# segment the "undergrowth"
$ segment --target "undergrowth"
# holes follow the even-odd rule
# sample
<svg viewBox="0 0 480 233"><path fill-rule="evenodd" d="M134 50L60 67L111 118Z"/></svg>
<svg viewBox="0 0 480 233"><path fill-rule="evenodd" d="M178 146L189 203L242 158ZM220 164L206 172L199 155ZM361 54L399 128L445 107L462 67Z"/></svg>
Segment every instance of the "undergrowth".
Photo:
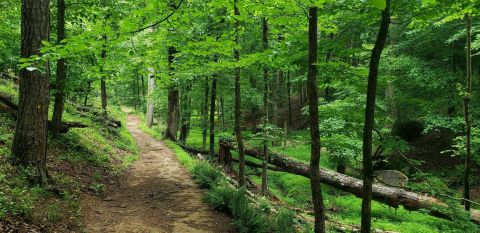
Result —
<svg viewBox="0 0 480 233"><path fill-rule="evenodd" d="M115 176L120 174L138 158L138 149L134 143L133 138L125 128L113 129L103 126L93 120L78 115L72 106L66 105L66 110L64 114L64 121L78 121L88 125L88 128L78 129L71 129L68 133L57 136L49 135L47 159L47 169L51 178L50 184L43 186L34 185L29 181L27 171L11 164L11 147L13 138L15 123L9 114L0 113L0 226L2 221L25 221L37 225L41 225L43 230L52 229L59 231L67 229L77 229L81 228L80 220L81 212L79 197L81 193L90 193L96 195L102 195L108 182ZM126 115L117 108L112 108L109 113L125 122Z"/></svg>

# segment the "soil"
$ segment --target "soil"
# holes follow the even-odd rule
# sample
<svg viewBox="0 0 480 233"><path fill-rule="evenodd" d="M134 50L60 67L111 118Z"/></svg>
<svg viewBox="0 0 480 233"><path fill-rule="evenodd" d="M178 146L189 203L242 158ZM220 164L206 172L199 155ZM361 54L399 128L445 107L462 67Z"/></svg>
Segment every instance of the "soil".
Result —
<svg viewBox="0 0 480 233"><path fill-rule="evenodd" d="M82 209L85 223L85 231L90 232L177 232L181 233L196 232L200 233L207 232L234 232L231 221L225 214L216 212L201 200L202 190L193 182L189 173L178 161L173 151L162 142L156 140L143 132L139 128L139 119L135 116L129 115L127 127L135 139L141 150L141 157L117 186L110 189L106 197L102 198L91 195L84 195Z"/></svg>

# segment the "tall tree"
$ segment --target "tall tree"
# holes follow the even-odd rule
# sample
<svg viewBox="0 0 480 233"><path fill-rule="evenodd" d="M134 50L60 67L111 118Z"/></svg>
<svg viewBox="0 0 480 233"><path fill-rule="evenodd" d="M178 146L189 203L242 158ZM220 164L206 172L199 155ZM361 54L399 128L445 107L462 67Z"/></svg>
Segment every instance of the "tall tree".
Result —
<svg viewBox="0 0 480 233"><path fill-rule="evenodd" d="M318 7L309 7L309 36L308 59L308 81L309 113L311 144L310 176L310 177L315 219L315 233L325 232L325 218L323 200L320 178L320 156L321 150L319 126L318 101L317 71L317 51L318 43L317 39L318 35Z"/></svg>
<svg viewBox="0 0 480 233"><path fill-rule="evenodd" d="M213 156L215 151L214 152L215 144L215 115L216 103L217 83L217 74L213 74L212 81L211 95L210 104L210 132L209 149L209 153ZM217 57L216 59L216 54L214 59L216 63L217 61Z"/></svg>
<svg viewBox="0 0 480 233"><path fill-rule="evenodd" d="M62 126L62 119L64 108L65 89L66 75L66 62L64 58L60 58L57 62L56 75L55 96L53 113L52 118L52 130L54 133L58 133ZM57 0L57 44L60 44L62 40L66 39L65 32L65 0Z"/></svg>
<svg viewBox="0 0 480 233"><path fill-rule="evenodd" d="M49 72L43 72L39 70L44 68L32 69L26 69L20 70L20 82L18 110L18 115L12 149L15 163L20 165L29 166L38 183L44 183L48 181L46 165L47 145L47 130L49 98ZM48 41L50 33L50 17L49 0L22 0L21 35L21 58L28 58L35 55L39 55L39 51L42 46L42 41ZM45 62L46 69L48 70L48 63Z"/></svg>
<svg viewBox="0 0 480 233"><path fill-rule="evenodd" d="M167 121L167 125L165 135L166 138L171 140L176 141L177 137L178 121L177 117L178 117L179 92L177 87L173 83L168 90L168 104ZM170 77L173 77L175 68L174 68L173 64L177 51L175 47L171 46L168 49L168 59L169 73Z"/></svg>
<svg viewBox="0 0 480 233"><path fill-rule="evenodd" d="M149 127L150 128L153 124L154 107L153 94L155 90L155 82L154 69L152 68L148 68L148 78L147 85L148 89L147 100L147 114L146 112L147 127Z"/></svg>
<svg viewBox="0 0 480 233"><path fill-rule="evenodd" d="M241 84L240 86L241 72L240 67L236 67L235 70L235 114L234 112L235 117L235 121L234 125L238 148L239 154L239 174L238 181L240 186L245 186L245 161L244 146L242 134L241 123ZM234 55L236 62L240 61L239 40L240 26L240 22L238 18L235 23L235 29L236 33L235 38L235 42L236 46L234 51ZM234 0L234 16L240 16L240 12L237 5L239 0Z"/></svg>
<svg viewBox="0 0 480 233"><path fill-rule="evenodd" d="M107 41L108 39L106 35L103 35L103 42L102 46L101 57L102 61L100 69L101 80L101 86L100 84L101 90L100 89L101 99L101 104L102 110L106 115L107 109L107 101L106 78L107 76L105 72L105 63L107 55L106 46Z"/></svg>
<svg viewBox="0 0 480 233"><path fill-rule="evenodd" d="M374 119L378 72L381 55L385 46L388 34L390 22L390 0L386 0L386 6L382 13L380 26L376 41L370 57L368 81L365 115L365 119L363 133L363 189L362 208L361 231L363 233L369 233L371 229L371 208L373 176L372 145L372 133L374 125Z"/></svg>
<svg viewBox="0 0 480 233"><path fill-rule="evenodd" d="M466 86L464 98L464 117L466 129L465 133L466 135L466 142L465 146L466 150L465 166L464 181L464 195L463 193L464 200L464 204L465 210L470 211L470 183L471 161L471 123L469 109L469 104L471 96L472 86L472 56L471 52L472 44L472 27L471 16L467 13L464 18L465 22L466 32L466 39L467 43L466 50Z"/></svg>
<svg viewBox="0 0 480 233"><path fill-rule="evenodd" d="M262 195L266 196L268 193L268 183L267 176L269 155L268 146L269 141L268 139L269 135L268 134L269 112L269 103L268 99L269 93L269 73L268 66L265 64L263 68L264 94L263 99L264 110L263 129L263 151L264 157L262 169ZM262 36L263 46L264 50L267 50L269 46L268 35L268 22L267 18L262 18Z"/></svg>
<svg viewBox="0 0 480 233"><path fill-rule="evenodd" d="M205 149L206 147L207 134L208 122L208 110L209 88L209 81L208 77L205 77L205 88L203 105L202 112L202 121L203 119L202 126L202 148Z"/></svg>

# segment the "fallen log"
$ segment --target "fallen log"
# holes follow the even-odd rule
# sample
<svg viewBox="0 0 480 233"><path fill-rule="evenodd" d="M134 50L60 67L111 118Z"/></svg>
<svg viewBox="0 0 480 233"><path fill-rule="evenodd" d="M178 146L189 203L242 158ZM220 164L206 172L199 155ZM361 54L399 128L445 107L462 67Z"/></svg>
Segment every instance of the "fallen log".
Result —
<svg viewBox="0 0 480 233"><path fill-rule="evenodd" d="M2 93L0 93L0 103L6 106L6 111L10 113L14 119L17 119L18 109L18 105L12 101L10 97ZM59 133L66 133L72 128L85 128L89 126L81 122L62 122L62 124L60 128ZM51 121L48 121L48 129L51 130L53 129Z"/></svg>
<svg viewBox="0 0 480 233"><path fill-rule="evenodd" d="M427 210L430 215L450 220L453 218L447 212L449 206L439 199L434 197L409 191L404 189L378 184L374 184L372 188L373 199L380 202L395 208L402 206L407 210L418 210L423 209ZM361 198L363 193L363 181L356 178L352 177L326 169L320 169L321 182L330 186L350 193ZM287 156L271 153L269 164L270 163L283 172L294 174L309 178L309 168L308 164L292 159ZM245 149L245 154L259 159L263 159L262 149ZM480 218L479 211L471 209L471 220L480 224ZM231 149L235 150L235 144L228 142L220 142L220 146L226 149Z"/></svg>
<svg viewBox="0 0 480 233"><path fill-rule="evenodd" d="M0 103L4 104L5 105L12 110L13 110L17 111L18 109L18 105L12 101L11 97L8 96L2 93L0 93Z"/></svg>
<svg viewBox="0 0 480 233"><path fill-rule="evenodd" d="M73 104L72 104L75 108L79 114L85 117L89 117L92 119L105 125L114 128L120 128L122 125L121 121L118 120L111 117L107 115L103 112L95 109L77 105Z"/></svg>

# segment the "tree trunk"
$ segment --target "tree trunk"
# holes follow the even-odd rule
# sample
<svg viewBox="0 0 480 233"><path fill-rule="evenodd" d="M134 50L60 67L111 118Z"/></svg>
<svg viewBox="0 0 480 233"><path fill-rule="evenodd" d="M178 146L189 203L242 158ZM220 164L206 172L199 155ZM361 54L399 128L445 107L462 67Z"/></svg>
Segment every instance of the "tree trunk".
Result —
<svg viewBox="0 0 480 233"><path fill-rule="evenodd" d="M215 117L216 93L217 79L216 74L215 74L212 79L212 86L210 104L210 132L209 149L210 155L214 156L215 136Z"/></svg>
<svg viewBox="0 0 480 233"><path fill-rule="evenodd" d="M179 141L181 144L185 145L186 143L190 127L191 105L190 90L191 92L191 84L188 84L184 91L182 95L182 110L181 125Z"/></svg>
<svg viewBox="0 0 480 233"><path fill-rule="evenodd" d="M333 95L331 87L330 88L331 83L330 76L327 76L326 80L325 81L325 99L327 102L331 102L333 99ZM325 61L326 62L328 63L331 62L333 54L333 48L331 48L327 53ZM333 40L333 33L330 33L330 39Z"/></svg>
<svg viewBox="0 0 480 233"><path fill-rule="evenodd" d="M320 148L321 150L319 127L318 104L317 71L317 49L318 43L317 39L318 29L318 18L317 14L318 10L317 7L310 7L309 12L309 37L308 70L308 92L310 132L311 140L310 180L311 180L312 197L315 217L315 233L325 232L325 219L323 202L323 198L321 190L320 169L319 171L320 163Z"/></svg>
<svg viewBox="0 0 480 233"><path fill-rule="evenodd" d="M221 116L222 128L220 128L224 131L226 129L225 118L225 101L223 91L220 96L220 105L221 113L220 118Z"/></svg>
<svg viewBox="0 0 480 233"><path fill-rule="evenodd" d="M89 81L88 80L87 89L85 94L84 103L84 107L88 106L87 105L87 104L89 93L91 89L91 83L93 82Z"/></svg>
<svg viewBox="0 0 480 233"><path fill-rule="evenodd" d="M381 55L386 43L390 21L390 0L386 0L386 8L383 10L382 15L381 23L376 41L371 55L369 69L368 84L365 114L365 120L363 134L363 190L362 209L361 232L364 233L369 233L371 229L371 208L373 176L372 149L372 132L374 124L374 118L376 95L378 71Z"/></svg>
<svg viewBox="0 0 480 233"><path fill-rule="evenodd" d="M464 114L466 129L466 142L465 146L466 150L465 166L464 181L464 195L463 193L464 200L464 204L465 210L470 211L470 183L471 161L471 123L469 109L469 104L471 96L472 83L472 67L471 44L471 32L472 34L471 25L471 16L468 14L466 14L464 19L465 19L466 30L467 34L466 38L467 42L466 61L467 65L466 70L466 89L464 99Z"/></svg>
<svg viewBox="0 0 480 233"><path fill-rule="evenodd" d="M179 92L176 86L173 84L168 90L168 106L167 121L167 125L165 135L166 138L176 142L177 138L178 121L177 117L178 117ZM176 48L171 45L168 49L168 58L169 74L171 78L173 78L174 70L173 63L175 56L177 52Z"/></svg>
<svg viewBox="0 0 480 233"><path fill-rule="evenodd" d="M288 71L287 76L287 84L288 106L288 127L290 127L292 122L292 112L291 95L291 84L290 75L290 71Z"/></svg>
<svg viewBox="0 0 480 233"><path fill-rule="evenodd" d="M148 73L149 71L147 85L148 89L147 100L147 111L146 115L147 119L147 127L151 128L153 124L154 107L153 94L155 90L155 81L154 72L153 68L148 68Z"/></svg>
<svg viewBox="0 0 480 233"><path fill-rule="evenodd" d="M64 91L65 87L66 77L66 60L62 58L57 61L56 78L55 98L54 103L54 107L52 117L52 130L54 134L59 132L62 126L62 118L64 109L65 95ZM63 39L65 39L65 0L57 0L57 9L58 7L57 16L57 44L60 44Z"/></svg>
<svg viewBox="0 0 480 233"><path fill-rule="evenodd" d="M103 112L106 113L107 111L107 102L106 83L106 74L104 74L105 59L106 59L107 54L106 50L107 36L103 36L104 44L101 46L103 47L101 55L101 59L103 60L100 71L101 75L102 75L101 80L101 104Z"/></svg>
<svg viewBox="0 0 480 233"><path fill-rule="evenodd" d="M205 92L203 106L203 111L202 118L203 116L202 135L202 148L205 149L206 147L207 134L208 122L208 113L209 107L208 109L209 90L209 81L208 77L205 77Z"/></svg>
<svg viewBox="0 0 480 233"><path fill-rule="evenodd" d="M251 128L252 134L256 133L256 106L254 105L252 105L251 110ZM250 77L250 86L252 89L256 89L257 87L257 85L255 77Z"/></svg>
<svg viewBox="0 0 480 233"><path fill-rule="evenodd" d="M268 173L267 175L268 167L268 160L269 155L268 146L268 129L267 125L269 124L269 103L268 99L269 89L269 81L268 79L269 73L268 66L264 65L264 95L263 99L264 111L263 128L264 126L263 133L263 152L264 156L263 160L262 179L262 195L267 196L268 194L268 179L267 181ZM262 26L263 32L263 45L265 50L267 50L269 46L268 35L268 22L266 18L263 18L262 22L263 28Z"/></svg>
<svg viewBox="0 0 480 233"><path fill-rule="evenodd" d="M240 83L241 75L239 66L235 70L235 100L234 113L235 111L234 122L235 134L237 142L239 154L239 172L238 181L240 186L245 186L245 161L244 146L242 134L241 123L241 88ZM236 30L235 40L236 46L234 50L234 56L237 63L240 59L240 52L238 48L239 40L240 26L240 22L237 20L235 23L235 32ZM234 0L234 14L239 17L240 13L237 6L238 0Z"/></svg>
<svg viewBox="0 0 480 233"><path fill-rule="evenodd" d="M20 72L19 105L18 115L12 149L13 158L15 164L27 166L31 166L33 174L37 183L46 183L48 179L46 167L47 141L49 93L49 72L44 72L44 74L38 70L29 71L23 68ZM42 41L48 41L50 32L50 17L49 0L22 0L21 33L21 57L24 58L39 54L39 50L42 46ZM48 71L49 67L47 62L43 63ZM43 69L43 67L38 68Z"/></svg>

